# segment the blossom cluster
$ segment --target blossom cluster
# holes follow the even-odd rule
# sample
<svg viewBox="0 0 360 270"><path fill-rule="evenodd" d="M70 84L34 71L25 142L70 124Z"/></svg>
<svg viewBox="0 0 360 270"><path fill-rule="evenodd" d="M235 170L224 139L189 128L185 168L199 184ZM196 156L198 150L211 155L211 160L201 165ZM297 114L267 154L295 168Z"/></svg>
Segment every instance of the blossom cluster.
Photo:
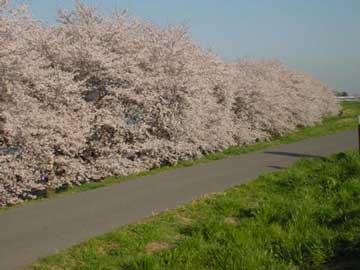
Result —
<svg viewBox="0 0 360 270"><path fill-rule="evenodd" d="M191 39L186 28L182 26L160 27L134 18L123 12L116 12L109 16L81 3L71 12L60 11L57 26L47 26L33 19L23 7L10 8L7 1L0 0L0 206L17 203L43 195L48 190L100 180L109 175L126 175L166 165L174 165L178 160L192 159L236 145L244 145L287 133L298 127L313 125L324 117L337 114L339 110L333 91L309 76L288 68L278 61L242 61L226 63L213 53L203 49Z"/></svg>

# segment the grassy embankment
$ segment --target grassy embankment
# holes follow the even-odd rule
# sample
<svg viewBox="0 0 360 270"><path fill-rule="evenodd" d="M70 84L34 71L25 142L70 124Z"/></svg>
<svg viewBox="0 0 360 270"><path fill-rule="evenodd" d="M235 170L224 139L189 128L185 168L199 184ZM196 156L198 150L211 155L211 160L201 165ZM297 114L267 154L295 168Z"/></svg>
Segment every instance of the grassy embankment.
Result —
<svg viewBox="0 0 360 270"><path fill-rule="evenodd" d="M33 269L39 270L95 270L102 269L110 270L121 269L132 270L167 269L175 270L194 269L198 270L207 269L261 270L304 269L360 269L360 156L356 153L342 153L329 158L303 160L287 170L266 174L251 182L196 201L181 208L152 217L140 223L123 227L105 235L88 241L59 254L42 259Z"/></svg>

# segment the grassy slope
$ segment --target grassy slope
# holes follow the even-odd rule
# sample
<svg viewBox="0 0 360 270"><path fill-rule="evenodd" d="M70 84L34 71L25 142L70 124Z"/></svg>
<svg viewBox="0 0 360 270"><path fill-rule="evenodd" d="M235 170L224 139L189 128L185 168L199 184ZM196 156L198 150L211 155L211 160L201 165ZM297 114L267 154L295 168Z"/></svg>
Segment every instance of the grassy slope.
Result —
<svg viewBox="0 0 360 270"><path fill-rule="evenodd" d="M290 134L264 142L260 142L255 144L244 146L231 147L221 152L214 153L195 160L179 161L177 166L166 166L132 175L124 176L111 176L106 178L99 182L92 182L84 184L80 186L74 186L54 191L48 191L44 198L29 201L26 203L34 203L49 198L71 194L99 188L141 177L155 174L169 170L196 165L196 164L203 163L226 158L231 156L238 155L263 149L269 147L282 144L287 144L306 139L331 134L342 131L356 128L357 124L357 116L360 115L360 102L342 102L343 114L342 116L336 116L327 118L317 125L310 127L300 128ZM5 211L17 206L8 206L10 207L0 208L0 211Z"/></svg>
<svg viewBox="0 0 360 270"><path fill-rule="evenodd" d="M34 268L38 270L69 270L122 269L131 270L164 269L174 270L193 269L199 270L204 269L264 270L299 269L331 269L342 261L349 261L360 256L360 156L355 153L342 153L327 159L304 159L288 170L263 175L256 180L221 193L196 201L179 209L158 215L138 224L126 226L103 236L93 239L59 254L42 259ZM360 269L359 260L354 268L346 268L341 264L339 269Z"/></svg>

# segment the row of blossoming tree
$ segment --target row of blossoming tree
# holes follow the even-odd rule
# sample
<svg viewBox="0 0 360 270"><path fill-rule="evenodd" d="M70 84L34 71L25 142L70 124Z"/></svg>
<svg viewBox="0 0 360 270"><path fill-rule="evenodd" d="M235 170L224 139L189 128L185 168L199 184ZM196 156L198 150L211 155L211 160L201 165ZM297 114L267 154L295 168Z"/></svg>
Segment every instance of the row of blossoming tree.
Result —
<svg viewBox="0 0 360 270"><path fill-rule="evenodd" d="M214 54L201 48L191 40L186 29L181 26L163 28L141 21L122 12L115 12L111 17L79 2L72 12L59 11L57 26L48 26L33 19L24 8L11 5L4 0L0 0L0 206L18 203L26 199L34 198L48 189L100 180L107 175L125 175L168 164L175 164L178 160L191 159L235 145L241 145L283 134L301 126L313 125L325 116L337 114L339 109L332 91L307 75L287 68L279 61L241 61L227 64Z"/></svg>

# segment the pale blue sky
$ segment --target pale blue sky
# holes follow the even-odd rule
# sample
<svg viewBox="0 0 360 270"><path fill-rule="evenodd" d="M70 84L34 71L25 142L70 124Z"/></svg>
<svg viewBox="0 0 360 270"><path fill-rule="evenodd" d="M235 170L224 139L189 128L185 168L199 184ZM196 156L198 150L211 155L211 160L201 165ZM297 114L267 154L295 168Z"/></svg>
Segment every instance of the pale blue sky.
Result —
<svg viewBox="0 0 360 270"><path fill-rule="evenodd" d="M243 57L260 58L279 58L290 66L300 69L316 77L326 84L338 90L345 90L360 94L360 0L221 0L88 0L84 2L99 6L108 11L115 7L127 8L131 14L149 21L162 25L180 23L185 23L190 27L193 38L204 47L212 49L225 59L229 60ZM22 0L30 5L30 9L34 16L53 23L57 8L62 7L69 9L73 4L74 0Z"/></svg>

